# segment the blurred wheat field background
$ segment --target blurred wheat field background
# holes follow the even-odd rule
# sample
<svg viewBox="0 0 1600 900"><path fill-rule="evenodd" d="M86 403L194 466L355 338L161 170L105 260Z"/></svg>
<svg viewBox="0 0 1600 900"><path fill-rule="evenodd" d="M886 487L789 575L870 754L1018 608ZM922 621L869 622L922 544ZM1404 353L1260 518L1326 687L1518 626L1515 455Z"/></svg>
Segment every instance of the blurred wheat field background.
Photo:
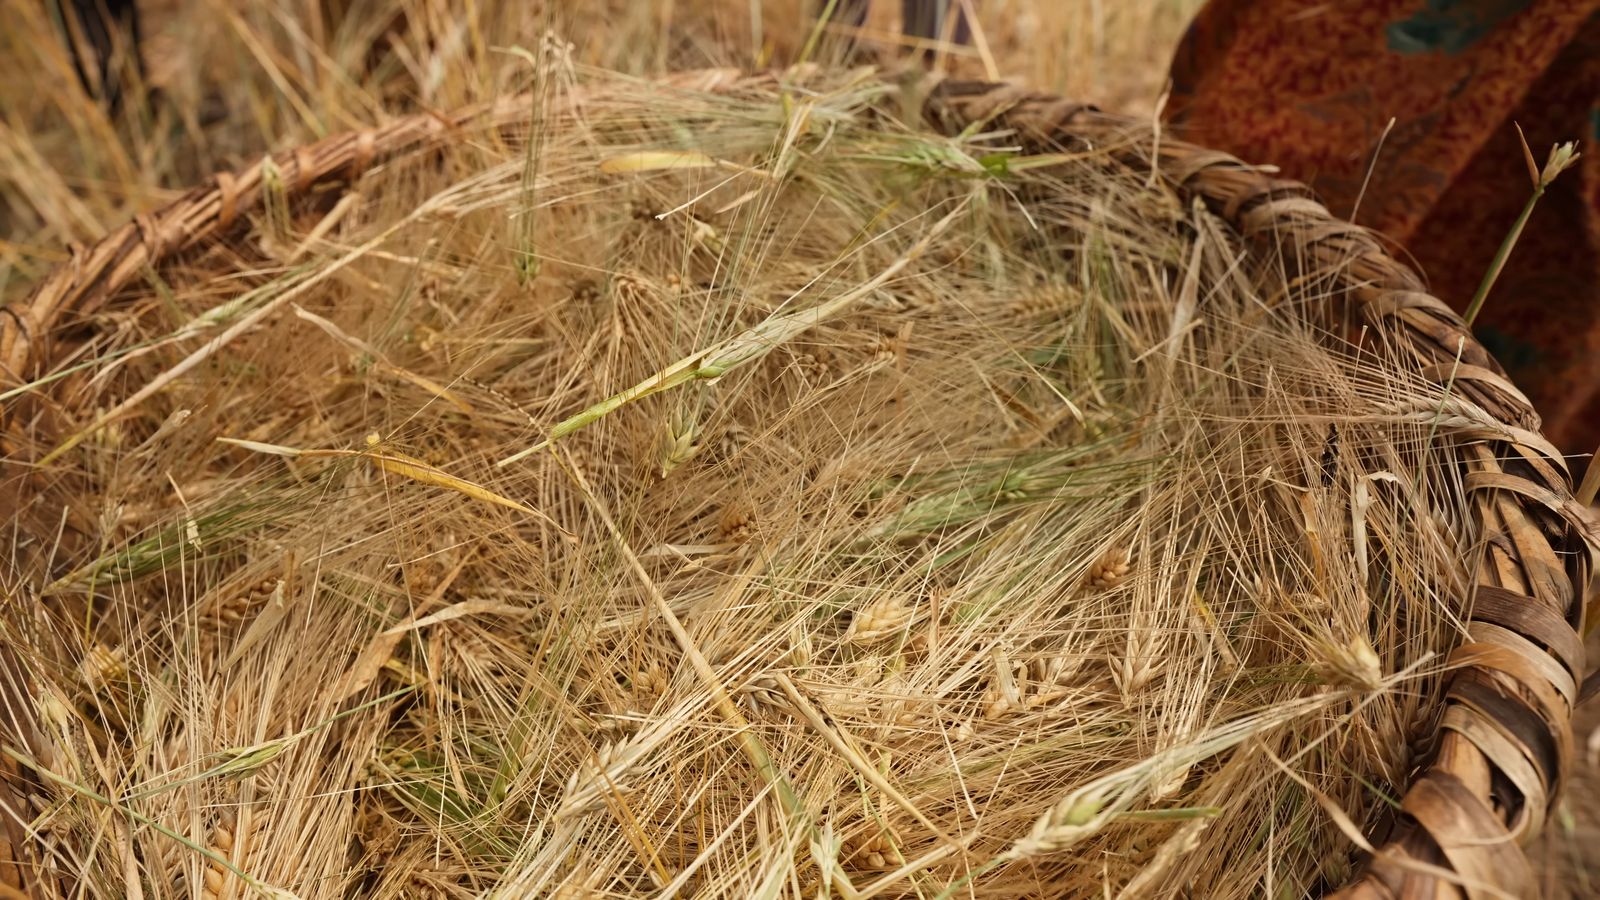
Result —
<svg viewBox="0 0 1600 900"><path fill-rule="evenodd" d="M150 0L141 4L144 72L120 109L110 114L81 88L52 3L4 0L5 29L0 29L0 192L0 259L7 273L3 296L11 296L65 256L64 247L92 242L110 226L170 199L214 172L235 169L268 152L420 109L449 110L505 89L510 48L536 46L547 28L564 35L580 64L639 74L713 66L780 65L797 58L812 30L815 12L802 0L603 0L592 3L421 2L417 0L226 2L222 0ZM1172 49L1199 0L1074 0L1070 3L985 0L977 9L986 51L949 45L940 65L971 76L1000 76L1135 116L1150 112L1161 90ZM877 2L861 37L866 45L887 52L901 46L897 4ZM119 45L116 63L125 67L131 48Z"/></svg>
<svg viewBox="0 0 1600 900"><path fill-rule="evenodd" d="M327 485L381 501L381 509L337 508L351 545L339 559L351 599L365 582L375 596L358 598L384 623L319 609L316 640L277 643L302 655L292 664L250 656L249 623L280 600L285 584L312 580L305 557L324 551L279 535L245 550L243 566L185 571L168 587L166 600L188 613L99 625L131 636L115 647L92 635L80 671L57 672L64 707L80 704L83 693L103 718L93 728L140 735L129 714L186 723L183 740L97 761L103 771L79 775L154 796L143 812L178 829L194 847L148 830L66 815L61 835L91 835L88 851L62 849L61 867L82 866L84 896L245 896L284 883L308 860L321 868L299 872L301 896L474 896L500 883L501 896L561 896L564 900L626 894L602 877L620 857L660 858L673 840L676 865L705 850L700 896L820 895L826 886L742 882L739 867L715 852L733 847L787 846L796 836L740 833L731 812L709 802L700 818L660 830L628 824L636 799L640 809L669 809L694 783L653 757L678 741L689 771L724 776L739 748L674 731L674 718L701 701L692 680L672 662L669 636L653 631L637 642L569 633L580 615L533 623L513 591L553 596L614 561L610 546L549 569L548 549L513 542L497 547L475 539L501 533L511 512L493 501L463 513L459 494L423 497L371 473L389 472L416 459L489 479L530 415L545 424L672 364L674 355L780 318L786 310L752 303L728 308L701 291L716 240L744 239L790 267L833 264L832 247L850 245L847 225L881 227L872 206L823 225L813 244L785 245L763 228L782 221L800 234L805 216L794 209L712 238L695 226L642 236L624 255L586 257L581 243L562 249L569 264L530 274L515 271L484 248L528 238L485 225L433 242L420 231L333 279L326 294L309 294L302 315L248 344L195 402L176 405L96 438L97 475L132 488L105 534L123 536L94 555L95 571L130 608L152 603L150 591L133 587L150 570L126 554L187 505L228 496L226 481L266 491L283 517L272 527L313 531L329 516L313 497ZM773 519L770 508L802 507L819 496L774 486L779 475L813 468L786 456L805 449L819 460L868 445L878 456L827 473L812 490L842 494L886 532L901 529L924 540L927 560L972 551L966 537L953 537L915 517L956 494L968 500L976 475L941 483L935 475L894 499L881 494L923 464L912 452L998 452L981 444L1015 415L1005 403L1034 403L1027 389L950 377L943 369L918 367L912 346L933 344L967 365L1035 343L1042 316L1079 314L1062 345L1100 344L1104 296L1172 287L1140 267L1164 265L1193 249L1165 243L1160 231L1087 216L1072 227L1130 241L1101 273L1055 284L1029 262L988 260L994 270L1027 271L1029 289L968 304L938 291L981 291L982 280L970 272L916 299L950 329L905 333L895 310L874 308L752 375L760 389L742 398L756 410L647 404L638 421L606 422L582 443L574 467L604 496L633 496L607 480L663 481L693 493L694 465L722 465L749 446L738 473L738 503L703 486L707 500L678 508L655 497L628 511L665 534L690 535L636 548L640 567L699 604L731 603L709 586L729 577L754 579L748 546L799 546L791 582L827 585L810 603L764 619L742 647L709 639L721 655L709 662L748 674L775 666L787 679L753 678L740 685L738 707L758 719L811 701L808 667L862 680L860 709L829 700L829 715L867 731L881 716L903 715L918 753L958 755L954 747L982 747L983 765L1004 766L1052 703L1125 703L1146 689L1137 670L1071 671L1049 655L987 639L982 618L943 620L910 602L872 604L849 587L861 563L840 549L838 535L859 521ZM215 171L238 169L265 153L420 111L447 111L529 86L529 68L555 52L581 79L621 93L611 102L621 124L608 136L614 153L650 152L682 97L659 97L660 110L640 109L621 76L653 77L672 70L786 65L802 58L843 65L853 59L834 32L823 34L808 54L815 10L795 0L601 0L595 3L150 1L144 8L143 82L114 111L82 91L51 4L5 0L0 32L0 300L16 299L72 249L176 197ZM1173 48L1199 1L979 1L973 44L940 47L934 66L973 77L1008 78L1144 119L1154 117ZM518 196L517 157L482 134L451 152L447 175L465 177L477 167L500 167L499 183L456 181L422 167L386 199L315 235L320 216L271 222L258 246L217 249L250 262L241 276L255 287L292 284L378 232L409 200L446 195L470 217L473 203ZM559 278L564 297L583 297L589 318L549 321L570 332L661 335L633 345L638 356L551 356L539 371L564 373L568 385L595 376L594 394L575 387L531 410L517 355L534 352L502 331L538 318L523 308L470 308L477 290L492 295L517 278ZM1027 457L1034 469L985 471L982 483L1022 506L1061 487L1064 471L1091 471L1124 491L1149 490L1150 472L1129 473L1111 445L1156 447L1193 465L1191 436L1140 445L1120 400L1103 398L1069 442L1077 455ZM1042 532L1082 544L1053 559L1061 584L1040 576L1030 587L1068 592L1124 590L1151 549L1091 542L1093 533L1109 533L1117 518L1053 524L1044 513L985 508L974 520L1001 532L985 552L1003 556ZM894 838L910 814L867 785L872 772L937 778L887 750L854 748L866 762L850 812L819 840L855 877L878 877L939 848ZM1382 671L1407 682L1375 680L1362 649L1346 633L1302 634L1302 622L1274 621L1270 639L1325 653L1314 673L1273 671L1272 679L1321 678L1349 689L1383 691L1367 727L1397 729L1419 713L1396 697L1438 674L1385 655ZM529 657L551 665L551 678L589 686L564 723L582 723L581 742L544 748L547 764L565 763L567 772L485 770L486 745L527 739L508 712L537 691L519 669ZM960 440L917 444L905 434L873 444L866 430L822 435L797 428L871 407L874 379L904 379L907 365L923 391L902 390L895 422L919 442L949 396L1004 396L992 420L963 421ZM132 315L111 314L114 340L150 339L211 307L220 288L179 272ZM1585 836L1594 834L1593 808L1571 804L1559 812L1541 857L1550 863L1547 889L1587 897L1597 877ZM563 798L538 828L572 828L594 869L563 879L571 860L504 843L533 821L514 823L486 806L556 791ZM1337 840L1319 831L1285 859L1287 870L1239 882L1239 896L1301 896L1317 879L1336 883L1344 872L1308 861ZM1081 872L1044 868L998 880L978 896L1049 896L1048 886L1156 888L1139 880L1136 864L1109 875L1102 886ZM628 631L627 609L649 607L649 590L638 583L585 583L579 610L604 614L600 631ZM710 188L691 175L656 174L626 196L642 221ZM366 430L395 441L389 469L353 468L337 459L282 462L269 456L296 447L356 447L356 453L388 452L364 443ZM169 435L168 415L205 405L211 430L252 444L160 447L151 435ZM598 215L592 220L580 192L605 190L575 175L565 185L575 234L627 233L635 225ZM934 675L962 683L970 715L943 721L907 699L933 690ZM875 3L858 45L889 53L905 45L895 4ZM877 242L855 262L859 281L912 255L915 233ZM1193 847L1191 810L1164 825L1170 845L1122 835L1129 858L1150 862L1160 847ZM602 518L585 518L585 490L539 488L538 509L564 510L607 535ZM981 241L958 238L975 221L961 218L928 252L958 270ZM1022 834L1058 797L1011 796L1008 826L991 836ZM918 580L920 568L901 558L897 597L940 595L950 587ZM255 775L277 765L274 794L300 803L277 817L256 795ZM1355 418L1395 398L1354 378L1347 389ZM69 759L94 760L104 733L63 729ZM402 382L365 396L363 390L321 384L323 371L358 383L386 370ZM1129 346L1155 345L1161 322L1121 322ZM761 283L764 295L798 291L800 274L777 268ZM419 712L392 719L393 693L419 690L429 695ZM1106 725L1138 742L1179 742L1161 729ZM235 400L226 391L267 371L275 388ZM1286 812L1284 820L1309 833L1319 828L1313 803ZM972 660L953 653L938 667L941 622L951 646L989 648ZM1190 772L1181 766L1139 787L1160 796ZM993 331L961 352L952 351L975 321L993 323ZM1211 801L1258 774L1234 772L1209 787ZM338 702L298 706L289 699L338 686ZM1010 788L1002 772L982 769L981 785L999 798ZM694 430L715 421L739 426L707 445ZM956 144L949 165L978 164L981 147ZM737 188L710 195L730 211L752 202ZM817 181L845 197L848 176L824 168ZM760 433L764 407L799 410ZM740 628L739 604L715 612L720 628ZM1247 316L1226 320L1244 343L1253 335ZM1316 454L1303 434L1286 451L1295 458ZM340 803L341 792L379 790L360 804ZM138 362L106 378L138 384ZM1151 222L1182 221L1186 211L1158 209ZM827 88L830 102L850 107L849 88ZM638 874L637 888L660 889L669 879ZM1330 790L1353 811L1372 799ZM623 277L585 279L583 272L627 270ZM377 653L415 639L415 654ZM1180 705L1198 719L1202 700L1187 696ZM648 715L645 697L675 698ZM472 381L448 382L470 359ZM164 478L185 488L174 508ZM560 246L560 231L538 237L541 247ZM744 135L751 155L769 133ZM1045 628L1070 627L1035 609ZM359 758L329 738L372 751ZM1076 626L1097 634L1099 613ZM518 569L539 561L532 585ZM1251 402L1287 402L1269 390ZM936 896L926 883L903 895ZM558 547L561 526L540 534ZM331 842L356 834L343 854ZM991 856L1009 852L1000 843L987 847Z"/></svg>

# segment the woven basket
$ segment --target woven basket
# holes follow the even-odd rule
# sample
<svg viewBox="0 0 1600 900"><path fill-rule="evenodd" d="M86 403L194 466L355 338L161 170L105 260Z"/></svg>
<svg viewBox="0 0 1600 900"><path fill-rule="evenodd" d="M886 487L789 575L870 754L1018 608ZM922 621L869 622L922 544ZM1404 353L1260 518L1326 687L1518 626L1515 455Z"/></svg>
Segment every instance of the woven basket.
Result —
<svg viewBox="0 0 1600 900"><path fill-rule="evenodd" d="M1379 343L1422 376L1456 391L1498 420L1498 428L1458 418L1439 422L1441 437L1456 442L1475 520L1468 524L1486 545L1465 616L1470 641L1452 652L1440 717L1430 733L1411 736L1430 751L1412 777L1399 814L1370 839L1375 848L1356 880L1333 895L1347 898L1528 896L1537 889L1534 874L1520 847L1538 833L1567 774L1572 742L1569 720L1585 669L1581 628L1594 544L1560 453L1540 435L1536 412L1454 313L1425 290L1421 278L1386 252L1376 235L1331 216L1306 187L1211 150L1162 137L1153 147L1141 141L1119 151L1128 165L1156 169L1182 197L1199 199L1233 228L1251 251L1271 255L1309 277L1330 279L1335 303L1321 322L1357 346ZM292 200L341 191L373 163L442 145L462 126L525 123L528 100L519 98L445 115L420 114L288 151L238 173L221 174L153 214L139 216L52 272L25 301L0 311L0 388L10 389L60 369L82 337L82 322L118 303L119 293L149 272L226 235L264 204L266 174L275 168ZM917 94L923 117L934 128L951 134L973 125L1010 130L1034 149L1066 152L1100 144L1130 124L1090 108L1008 85L946 81ZM9 461L2 495L19 504L54 474L16 458L23 435L30 446L52 446L49 381L0 406L0 433ZM32 704L14 661L3 658L5 739L30 743ZM738 92L754 81L732 71L710 71L677 76L675 84L692 90ZM7 758L0 802L17 811L29 771ZM30 838L7 812L13 857ZM60 522L21 519L21 529L54 535Z"/></svg>

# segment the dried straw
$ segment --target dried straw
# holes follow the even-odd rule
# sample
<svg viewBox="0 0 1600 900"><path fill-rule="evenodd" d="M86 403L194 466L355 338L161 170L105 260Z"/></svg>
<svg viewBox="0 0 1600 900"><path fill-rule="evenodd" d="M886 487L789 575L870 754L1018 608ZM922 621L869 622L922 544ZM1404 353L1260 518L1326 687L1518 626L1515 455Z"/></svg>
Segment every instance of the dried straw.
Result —
<svg viewBox="0 0 1600 900"><path fill-rule="evenodd" d="M941 102L966 124L943 135L921 127L922 84L899 88L868 72L798 70L776 79L646 82L582 70L553 42L536 54L533 99L421 125L381 145L435 148L388 157L337 202L289 201L364 139L326 145L233 182L261 210L233 232L207 211L215 235L109 306L79 307L95 326L86 344L52 330L54 366L27 372L7 437L20 458L47 459L11 548L21 573L4 624L38 728L12 760L38 774L30 830L41 882L92 896L291 893L301 896L1178 896L1298 896L1349 882L1355 839L1390 820L1426 750L1410 743L1437 718L1483 747L1528 805L1512 818L1517 838L1537 832L1551 780L1506 737L1438 702L1458 644L1508 647L1524 637L1467 619L1471 588L1499 565L1507 591L1571 592L1586 562L1543 564L1554 551L1479 507L1487 441L1544 446L1494 404L1513 390L1476 356L1417 363L1417 341L1369 331L1358 346L1324 317L1372 264L1352 231L1340 258L1325 234L1282 234L1284 253L1264 253L1147 162L1180 152L1139 126L1094 119L1092 142L1045 148L1030 127L1067 121L1073 110L1022 95L943 86ZM1452 844L1383 865L1510 884L1526 865L1507 842L1502 873L1477 868ZM1573 512L1555 493L1545 533L1580 549ZM1461 830L1434 811L1413 789L1405 808L1435 836ZM1310 201L1269 193L1257 213L1290 221ZM1552 686L1536 699L1554 722L1573 696ZM1541 677L1571 683L1570 661L1545 656ZM35 360L40 338L0 349Z"/></svg>

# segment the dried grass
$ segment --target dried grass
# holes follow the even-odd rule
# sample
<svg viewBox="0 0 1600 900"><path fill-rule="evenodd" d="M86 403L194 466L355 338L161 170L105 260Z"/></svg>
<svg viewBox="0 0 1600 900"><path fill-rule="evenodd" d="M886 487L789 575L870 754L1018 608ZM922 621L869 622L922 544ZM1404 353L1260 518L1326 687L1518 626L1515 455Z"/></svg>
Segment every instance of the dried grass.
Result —
<svg viewBox="0 0 1600 900"><path fill-rule="evenodd" d="M1248 260L1211 215L1097 151L1029 167L1003 135L933 136L899 122L893 94L867 73L798 73L785 86L730 96L676 90L580 66L575 48L549 40L493 79L544 86L534 131L464 133L444 156L397 160L362 180L351 202L279 208L237 239L182 261L95 324L85 371L54 384L48 430L13 435L30 458L82 433L26 519L71 527L12 531L4 637L27 663L50 753L32 762L58 775L32 801L45 864L84 896L236 896L272 889L308 896L1171 896L1189 884L1211 897L1295 896L1348 875L1347 847L1317 794L1368 826L1384 813L1406 775L1474 553L1455 471L1433 428L1450 398L1305 326L1298 308L1326 303L1315 277L1287 285L1274 260ZM234 339L169 377L196 346L255 315Z"/></svg>

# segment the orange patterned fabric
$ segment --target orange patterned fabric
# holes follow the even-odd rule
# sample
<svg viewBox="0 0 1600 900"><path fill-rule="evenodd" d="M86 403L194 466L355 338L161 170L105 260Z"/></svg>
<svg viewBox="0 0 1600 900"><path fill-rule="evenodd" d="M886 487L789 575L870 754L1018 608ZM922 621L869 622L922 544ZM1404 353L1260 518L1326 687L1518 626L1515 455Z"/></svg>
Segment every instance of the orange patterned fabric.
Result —
<svg viewBox="0 0 1600 900"><path fill-rule="evenodd" d="M1169 116L1188 137L1252 161L1278 165L1287 176L1310 182L1335 212L1386 233L1416 261L1436 295L1463 310L1532 189L1513 123L1521 124L1541 166L1552 143L1579 139L1584 157L1545 193L1474 329L1539 408L1549 436L1569 453L1592 453L1600 443L1600 0L1211 0L1191 26L1175 58Z"/></svg>

